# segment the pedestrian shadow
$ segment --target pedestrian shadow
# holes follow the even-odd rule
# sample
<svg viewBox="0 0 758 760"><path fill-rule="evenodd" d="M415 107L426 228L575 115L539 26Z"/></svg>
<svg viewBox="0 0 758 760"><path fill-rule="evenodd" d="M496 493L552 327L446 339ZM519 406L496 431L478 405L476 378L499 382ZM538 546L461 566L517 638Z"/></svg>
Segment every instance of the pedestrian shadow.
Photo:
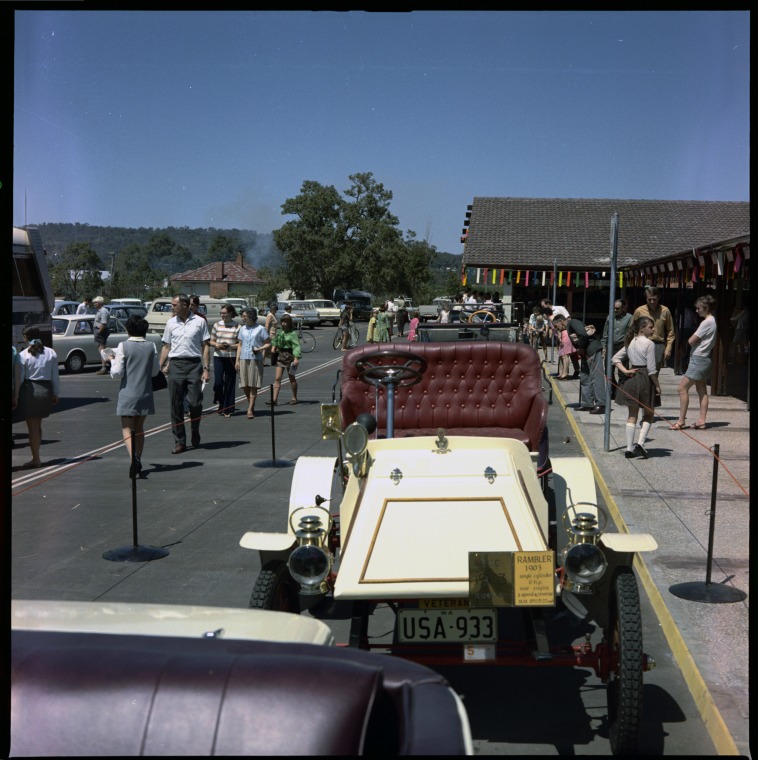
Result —
<svg viewBox="0 0 758 760"><path fill-rule="evenodd" d="M649 442L645 446L648 455L647 459L665 458L672 456L674 450L666 448L654 448L650 447ZM612 450L621 454L626 451L626 446L619 446ZM632 459L644 461L645 458L641 456L637 456Z"/></svg>
<svg viewBox="0 0 758 760"><path fill-rule="evenodd" d="M250 440L244 441L240 440L236 441L232 440L225 440L223 441L202 442L200 449L193 447L191 451L194 453L204 450L215 451L215 450L224 449L246 445L250 444Z"/></svg>
<svg viewBox="0 0 758 760"><path fill-rule="evenodd" d="M26 468L22 465L12 466L11 471L14 472L35 472L50 467L79 464L86 460L100 459L100 457L89 457L73 460L63 457L45 460L39 468Z"/></svg>
<svg viewBox="0 0 758 760"><path fill-rule="evenodd" d="M159 463L149 463L150 470L143 468L137 476L137 479L147 479L150 474L160 474L173 472L189 468L204 466L205 462L183 460L176 464L166 465Z"/></svg>

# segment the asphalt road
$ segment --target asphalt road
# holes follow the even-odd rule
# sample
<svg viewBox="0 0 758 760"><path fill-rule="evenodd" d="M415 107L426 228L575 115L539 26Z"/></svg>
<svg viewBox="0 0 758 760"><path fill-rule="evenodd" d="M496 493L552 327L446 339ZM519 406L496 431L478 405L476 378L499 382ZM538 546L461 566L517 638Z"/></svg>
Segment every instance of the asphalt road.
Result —
<svg viewBox="0 0 758 760"><path fill-rule="evenodd" d="M332 350L333 327L313 330L318 347L301 361L298 406L288 406L289 389L284 385L273 422L265 391L258 403L256 420L247 420L240 400L237 414L228 419L211 412L201 422L201 446L174 457L166 391L157 394L157 414L149 418L142 473L133 496L115 405L118 382L88 370L78 375L62 375L62 400L53 414L43 422L42 471L12 471L11 590L12 598L181 604L246 607L260 566L257 553L240 548L239 540L245 531L284 531L293 465L298 456L335 456L334 442L320 440L319 403L331 401L342 353ZM605 688L590 670L575 668L512 668L460 665L440 668L465 701L478 754L609 755ZM712 755L715 751L647 599L641 590L645 651L655 659L658 667L645 675L643 725L640 752L649 755ZM551 405L549 419L552 453L567 456L582 455L560 404ZM149 562L116 562L103 559L103 552L133 545L137 544L167 548L167 557ZM313 611L332 626L338 641L347 641L347 610L334 607ZM392 630L392 614L382 604L373 611L370 632L379 644ZM29 458L24 423L13 424L12 466L16 467ZM558 622L580 641L597 633L568 616ZM206 389L205 408L211 404L210 388ZM273 381L273 370L267 369L265 383Z"/></svg>

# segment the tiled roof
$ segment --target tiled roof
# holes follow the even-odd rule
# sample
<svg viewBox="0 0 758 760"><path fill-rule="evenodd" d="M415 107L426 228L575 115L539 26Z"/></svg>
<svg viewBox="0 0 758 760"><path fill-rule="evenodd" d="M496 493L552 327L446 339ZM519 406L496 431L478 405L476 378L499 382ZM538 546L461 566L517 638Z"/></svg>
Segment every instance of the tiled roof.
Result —
<svg viewBox="0 0 758 760"><path fill-rule="evenodd" d="M242 266L234 262L228 261L224 262L213 262L196 269L175 274L170 277L170 281L185 282L201 282L205 281L212 282L245 283L259 283L264 282L259 276L257 270L248 265Z"/></svg>
<svg viewBox="0 0 758 760"><path fill-rule="evenodd" d="M562 269L585 269L604 268L610 265L612 214L619 212L617 268L630 267L746 235L750 232L749 202L631 200L497 197L474 197L462 262L467 266L485 266L511 268L551 269L555 260Z"/></svg>

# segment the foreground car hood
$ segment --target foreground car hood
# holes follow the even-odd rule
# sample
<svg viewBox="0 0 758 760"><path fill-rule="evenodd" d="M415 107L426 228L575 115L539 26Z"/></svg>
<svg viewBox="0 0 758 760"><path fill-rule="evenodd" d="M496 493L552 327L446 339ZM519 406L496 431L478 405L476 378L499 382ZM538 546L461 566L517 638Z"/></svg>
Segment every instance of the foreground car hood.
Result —
<svg viewBox="0 0 758 760"><path fill-rule="evenodd" d="M345 532L334 592L335 598L413 598L425 595L467 597L469 590L469 552L496 551L541 551L547 549L547 508L528 449L518 441L485 439L474 437L450 437L448 453L437 453L435 437L372 441L368 448L372 463L366 479L350 479L340 511L341 527Z"/></svg>

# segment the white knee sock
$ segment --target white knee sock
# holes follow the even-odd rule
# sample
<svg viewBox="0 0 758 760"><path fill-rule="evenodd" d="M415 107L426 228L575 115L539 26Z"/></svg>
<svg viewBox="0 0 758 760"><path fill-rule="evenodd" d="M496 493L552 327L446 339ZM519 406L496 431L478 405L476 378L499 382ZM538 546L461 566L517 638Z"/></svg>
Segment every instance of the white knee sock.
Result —
<svg viewBox="0 0 758 760"><path fill-rule="evenodd" d="M636 426L634 423L626 423L626 435L627 451L633 451L634 445L634 438Z"/></svg>
<svg viewBox="0 0 758 760"><path fill-rule="evenodd" d="M646 441L647 436L651 428L652 423L643 421L641 424L641 430L640 435L638 443L643 447Z"/></svg>

